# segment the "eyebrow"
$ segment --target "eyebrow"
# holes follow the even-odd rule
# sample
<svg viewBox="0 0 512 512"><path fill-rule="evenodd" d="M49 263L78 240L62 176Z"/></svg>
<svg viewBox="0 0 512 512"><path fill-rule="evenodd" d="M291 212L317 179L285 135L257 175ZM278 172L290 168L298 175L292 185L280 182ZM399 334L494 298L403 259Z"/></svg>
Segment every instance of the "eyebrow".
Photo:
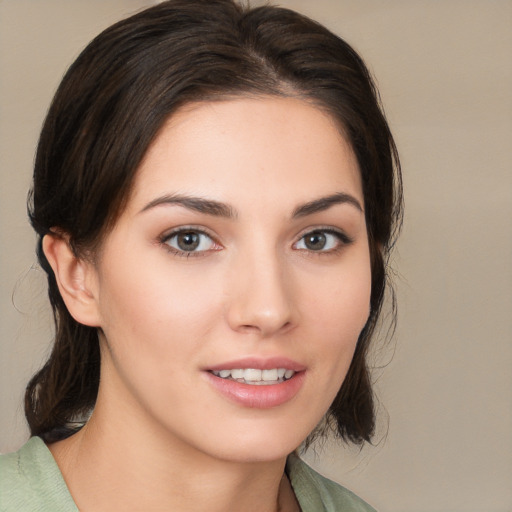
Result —
<svg viewBox="0 0 512 512"><path fill-rule="evenodd" d="M172 194L170 195L165 195L157 198L148 203L140 212L141 213L158 206L165 205L177 205L202 213L214 216L232 219L236 218L237 215L234 209L230 206L224 203L203 198L176 194Z"/></svg>
<svg viewBox="0 0 512 512"><path fill-rule="evenodd" d="M302 217L326 210L335 205L342 204L348 204L353 206L362 213L363 211L362 204L353 196L346 193L340 192L334 194L316 199L299 206L295 209L292 215L292 218L298 218Z"/></svg>
<svg viewBox="0 0 512 512"><path fill-rule="evenodd" d="M164 205L176 205L184 207L188 209L209 215L231 219L237 219L237 213L235 209L228 204L213 200L192 196L177 194L172 194L159 197L148 203L139 213L141 213L156 207ZM292 218L299 218L319 212L324 211L335 205L342 204L348 204L353 206L362 213L363 209L359 201L353 196L346 193L340 192L331 195L319 198L298 206L292 213Z"/></svg>

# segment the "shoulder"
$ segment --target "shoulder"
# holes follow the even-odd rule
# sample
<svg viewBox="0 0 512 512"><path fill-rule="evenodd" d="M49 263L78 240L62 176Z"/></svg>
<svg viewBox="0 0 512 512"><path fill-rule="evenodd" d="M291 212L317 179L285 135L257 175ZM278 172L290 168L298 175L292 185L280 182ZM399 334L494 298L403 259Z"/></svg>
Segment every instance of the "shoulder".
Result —
<svg viewBox="0 0 512 512"><path fill-rule="evenodd" d="M43 512L47 511L58 512L77 512L77 508L71 497L58 467L51 453L41 439L37 437L33 437L21 448L16 452L8 454L0 455L0 512L21 512L37 510Z"/></svg>
<svg viewBox="0 0 512 512"><path fill-rule="evenodd" d="M324 477L309 466L297 456L293 454L289 456L287 463L287 471L294 491L301 507L304 512L333 512L342 510L345 512L376 512L374 508L350 491L337 483Z"/></svg>

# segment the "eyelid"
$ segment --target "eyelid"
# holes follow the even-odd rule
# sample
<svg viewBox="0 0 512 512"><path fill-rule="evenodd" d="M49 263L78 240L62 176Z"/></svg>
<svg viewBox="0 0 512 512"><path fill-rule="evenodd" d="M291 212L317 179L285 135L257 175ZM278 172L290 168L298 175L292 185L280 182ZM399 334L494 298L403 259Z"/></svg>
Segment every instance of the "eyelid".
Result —
<svg viewBox="0 0 512 512"><path fill-rule="evenodd" d="M171 253L179 256L188 257L193 257L202 256L210 252L219 250L223 247L218 240L216 236L203 226L191 225L183 225L167 231L158 237L158 242L166 248ZM185 251L177 249L168 244L169 240L183 232L193 232L202 235L204 235L211 239L216 247L211 249L199 251Z"/></svg>
<svg viewBox="0 0 512 512"><path fill-rule="evenodd" d="M293 245L295 246L309 234L316 233L320 233L329 234L333 235L338 238L339 242L339 246L333 249L316 251L305 248L306 249L297 249L300 250L307 251L313 253L322 254L327 254L335 252L340 249L354 242L353 238L347 235L345 231L335 227L331 226L315 226L313 227L309 227L302 231L298 236L297 241Z"/></svg>
<svg viewBox="0 0 512 512"><path fill-rule="evenodd" d="M168 240L168 239L177 234L184 232L191 231L206 235L216 241L216 236L207 228L203 226L199 225L181 225L170 229L165 231L159 236L159 240L162 241Z"/></svg>

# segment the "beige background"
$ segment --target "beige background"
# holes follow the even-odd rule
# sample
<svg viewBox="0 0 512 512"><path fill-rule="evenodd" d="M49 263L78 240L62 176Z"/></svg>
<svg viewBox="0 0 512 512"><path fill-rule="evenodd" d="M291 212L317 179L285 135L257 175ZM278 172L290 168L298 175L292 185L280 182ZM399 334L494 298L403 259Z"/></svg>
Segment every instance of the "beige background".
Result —
<svg viewBox="0 0 512 512"><path fill-rule="evenodd" d="M361 451L331 447L308 457L328 475L348 486L385 512L504 512L512 509L512 0L282 0L280 4L302 10L341 34L361 52L378 79L384 104L402 156L406 198L405 228L395 256L396 284L400 308L399 325L394 341L375 356L380 365L392 360L384 370L376 373L380 399L387 411L381 411L380 442ZM0 452L17 448L28 436L22 414L22 395L25 382L45 357L51 337L51 322L45 302L45 283L35 265L34 238L26 220L25 200L38 133L47 106L63 72L89 40L108 24L150 3L146 0L0 0L0 411Z"/></svg>

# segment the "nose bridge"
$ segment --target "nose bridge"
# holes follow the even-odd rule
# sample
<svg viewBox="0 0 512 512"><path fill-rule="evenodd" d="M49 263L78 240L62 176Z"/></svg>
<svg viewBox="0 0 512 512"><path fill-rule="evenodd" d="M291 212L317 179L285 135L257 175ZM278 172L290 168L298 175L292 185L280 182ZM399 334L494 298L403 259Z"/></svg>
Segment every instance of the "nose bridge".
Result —
<svg viewBox="0 0 512 512"><path fill-rule="evenodd" d="M228 321L233 329L239 331L257 331L263 336L269 336L292 326L296 319L295 309L292 290L293 285L291 272L287 265L286 257L267 241L266 243L252 244L238 254L231 281L230 300L228 307Z"/></svg>

